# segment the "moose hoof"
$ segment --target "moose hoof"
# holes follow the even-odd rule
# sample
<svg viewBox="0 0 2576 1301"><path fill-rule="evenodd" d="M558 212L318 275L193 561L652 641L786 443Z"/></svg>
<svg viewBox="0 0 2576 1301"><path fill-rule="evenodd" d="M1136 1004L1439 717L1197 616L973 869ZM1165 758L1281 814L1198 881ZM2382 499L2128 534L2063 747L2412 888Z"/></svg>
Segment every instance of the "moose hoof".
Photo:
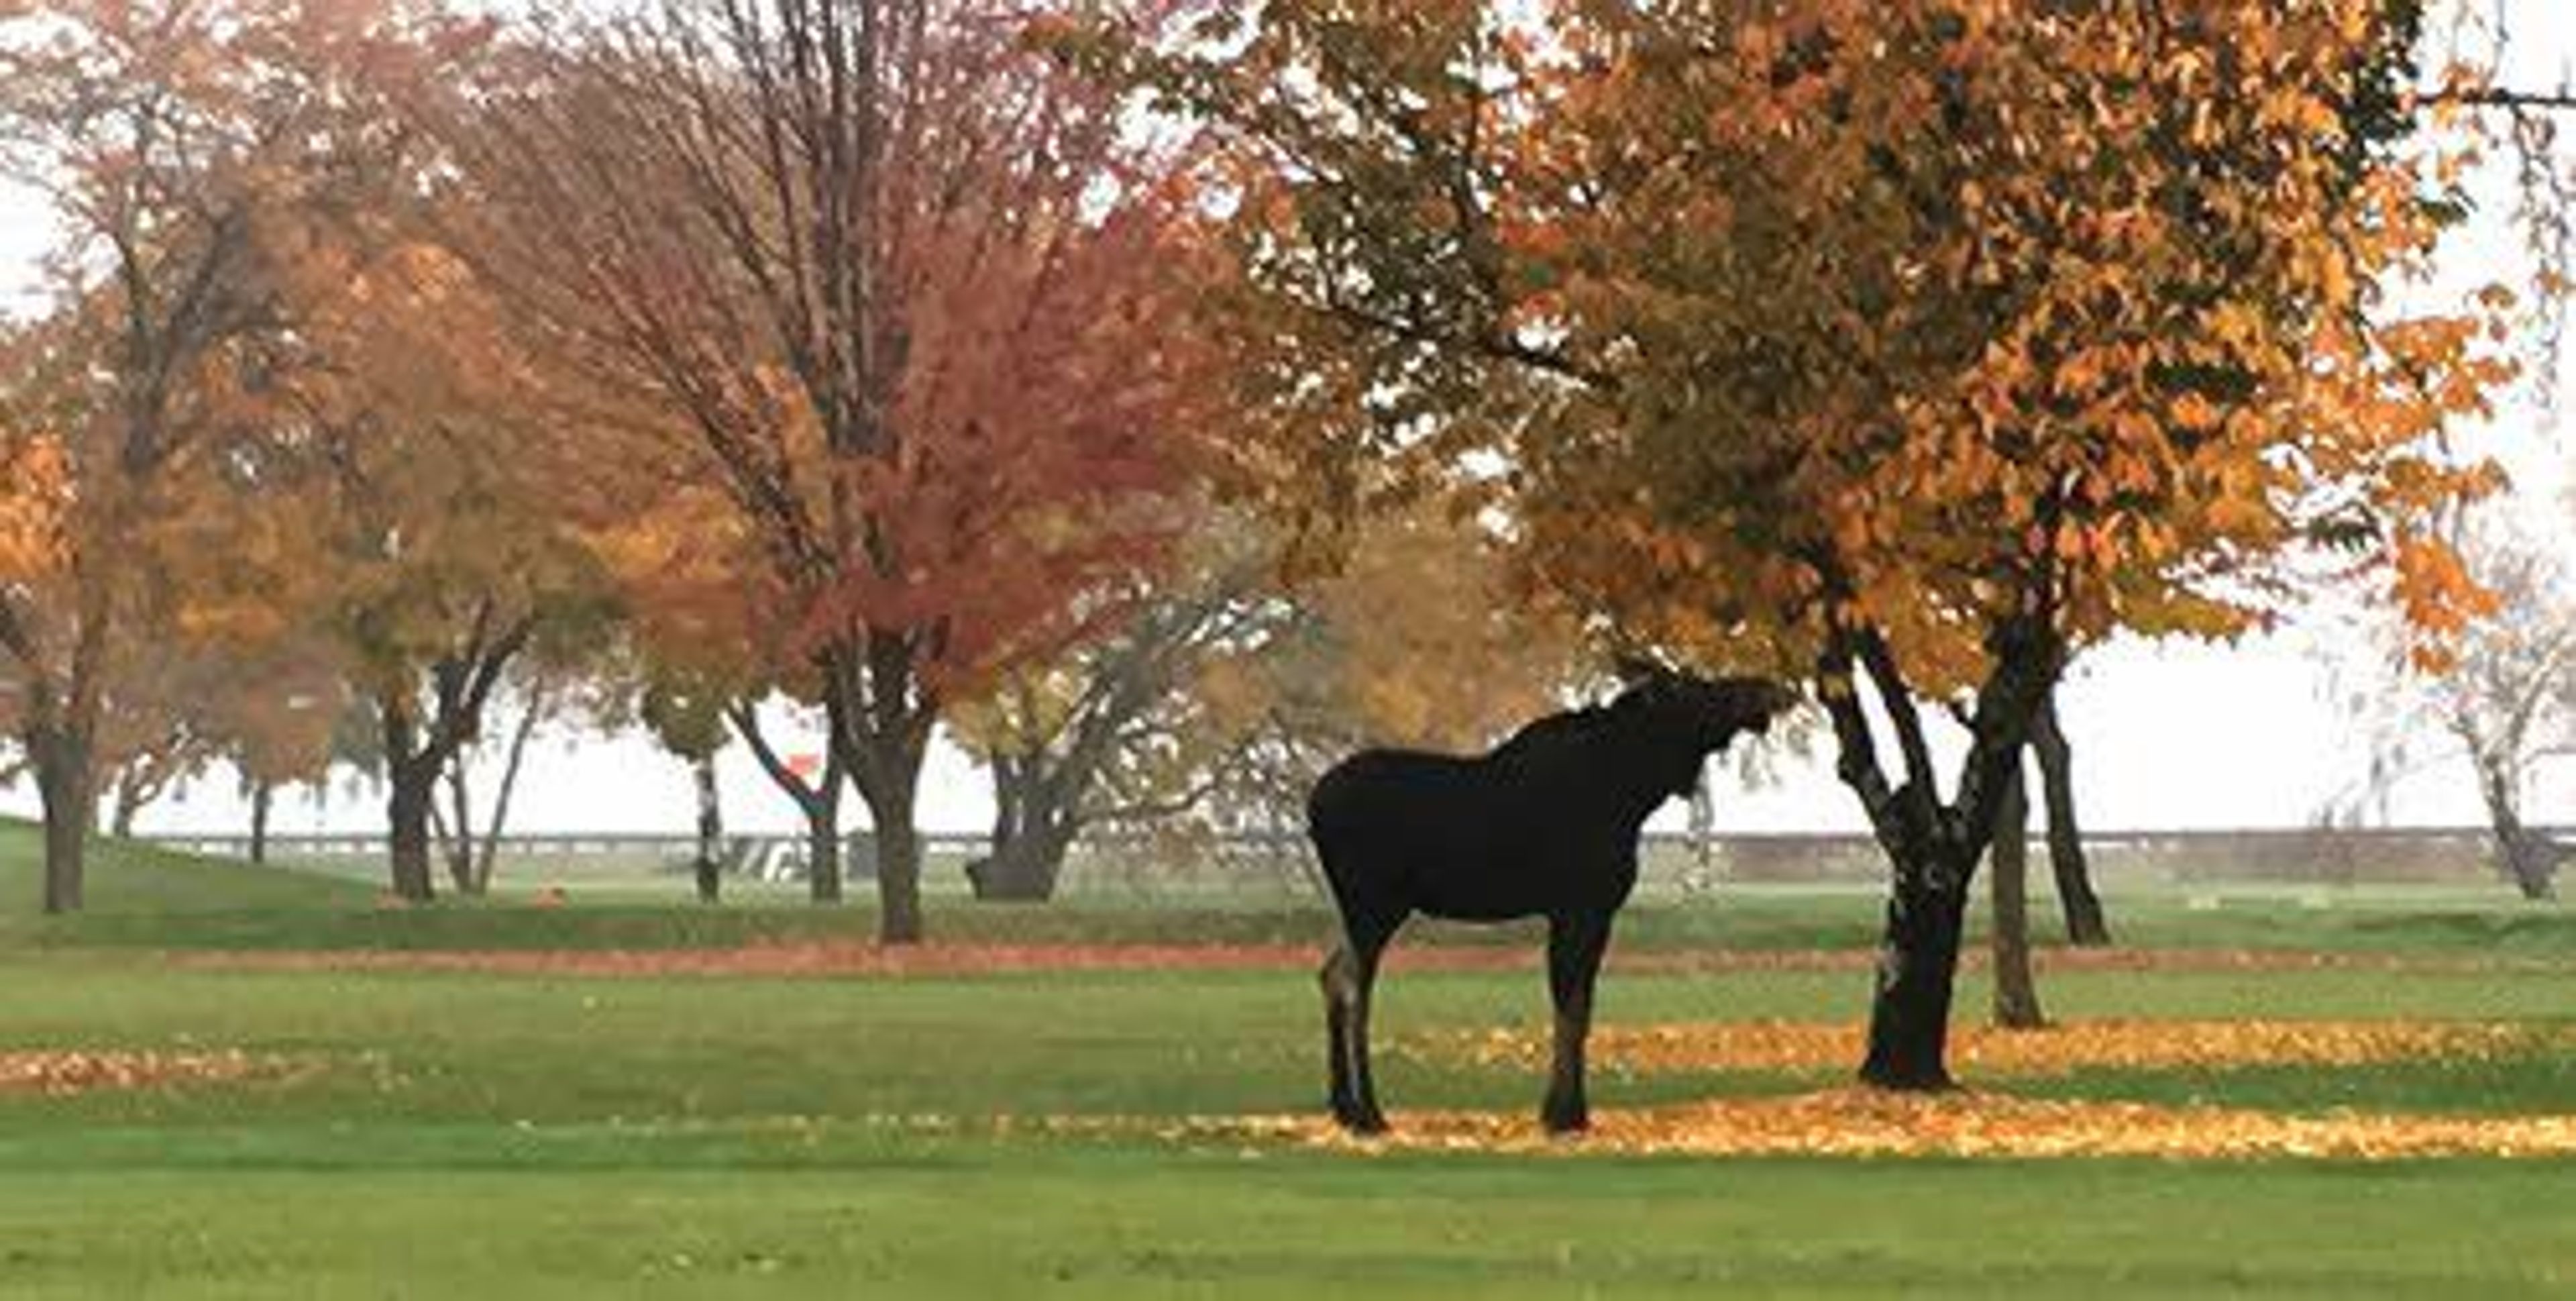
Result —
<svg viewBox="0 0 2576 1301"><path fill-rule="evenodd" d="M1569 1106L1551 1103L1542 1109L1540 1120L1546 1131L1553 1136L1567 1136L1580 1134L1589 1129L1590 1122L1587 1108L1580 1103Z"/></svg>
<svg viewBox="0 0 2576 1301"><path fill-rule="evenodd" d="M1333 1109L1334 1120L1347 1132L1361 1136L1372 1136L1387 1133L1389 1126L1383 1114L1375 1106L1361 1107L1337 1107Z"/></svg>

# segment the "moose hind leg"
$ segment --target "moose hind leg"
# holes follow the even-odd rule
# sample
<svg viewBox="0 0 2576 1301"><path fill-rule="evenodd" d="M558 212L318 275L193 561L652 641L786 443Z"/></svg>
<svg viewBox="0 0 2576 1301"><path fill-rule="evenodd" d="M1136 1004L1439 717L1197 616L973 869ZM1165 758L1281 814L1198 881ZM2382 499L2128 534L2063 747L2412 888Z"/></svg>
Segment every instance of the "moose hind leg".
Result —
<svg viewBox="0 0 2576 1301"><path fill-rule="evenodd" d="M1585 1055L1596 975L1609 937L1610 917L1606 911L1596 916L1570 915L1552 918L1549 935L1549 974L1554 1016L1550 1083L1541 1111L1542 1123L1549 1132L1561 1134L1582 1131L1590 1126L1585 1090Z"/></svg>

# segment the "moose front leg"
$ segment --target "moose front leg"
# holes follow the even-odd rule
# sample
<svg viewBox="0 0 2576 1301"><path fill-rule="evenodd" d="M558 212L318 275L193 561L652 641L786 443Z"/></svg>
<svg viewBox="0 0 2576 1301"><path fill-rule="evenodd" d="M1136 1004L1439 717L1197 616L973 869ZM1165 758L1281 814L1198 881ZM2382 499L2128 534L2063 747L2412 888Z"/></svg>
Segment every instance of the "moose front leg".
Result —
<svg viewBox="0 0 2576 1301"><path fill-rule="evenodd" d="M1611 913L1606 909L1596 914L1567 914L1551 918L1549 937L1549 973L1554 1012L1554 1034L1550 1084L1541 1112L1542 1123L1551 1134L1577 1133L1590 1125L1585 1090L1585 1047L1591 1017L1594 983L1609 937Z"/></svg>

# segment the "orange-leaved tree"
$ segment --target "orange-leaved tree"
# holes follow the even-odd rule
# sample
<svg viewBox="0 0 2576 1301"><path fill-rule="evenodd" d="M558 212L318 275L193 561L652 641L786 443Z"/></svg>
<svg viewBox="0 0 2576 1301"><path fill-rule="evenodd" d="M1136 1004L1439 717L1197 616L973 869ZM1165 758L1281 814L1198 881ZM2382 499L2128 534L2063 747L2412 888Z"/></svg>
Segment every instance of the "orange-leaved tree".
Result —
<svg viewBox="0 0 2576 1301"><path fill-rule="evenodd" d="M1165 167L1172 140L1136 130L1123 95L1071 74L1028 40L1026 7L980 0L679 1L625 19L501 39L458 97L427 107L454 148L474 217L457 241L514 308L530 351L653 413L592 445L603 474L643 446L722 490L834 721L834 751L870 809L878 844L881 939L918 939L920 847L913 817L922 762L942 708L965 684L1079 634L1096 610L1076 598L1157 548L1177 522L1165 498L1186 477L1205 350L1185 325L1194 208Z"/></svg>
<svg viewBox="0 0 2576 1301"><path fill-rule="evenodd" d="M2037 708L2070 650L2119 632L2226 636L2263 622L2294 583L2302 542L2351 544L2427 632L2455 631L2481 601L2426 520L2490 476L2444 449L2445 422L2479 409L2505 369L2483 354L2490 303L2431 310L2399 284L2431 258L2448 206L2436 163L2406 141L2412 16L2379 0L2034 6L2013 0L1761 0L1699 5L1274 2L1210 19L1190 47L1085 34L1073 44L1224 127L1256 361L1314 418L1290 423L1285 496L1346 493L1362 461L1500 489L1527 569L1580 606L1689 662L1762 668L1811 679L1892 877L1863 1078L1893 1089L1946 1086L1945 1035L1967 890ZM1967 741L1943 763L1927 703L1954 707Z"/></svg>
<svg viewBox="0 0 2576 1301"><path fill-rule="evenodd" d="M636 714L666 749L691 762L699 778L703 822L720 826L712 764L731 731L805 822L808 894L815 903L837 903L843 896L841 813L845 781L838 752L830 745L810 768L785 749L764 718L761 705L772 695L825 712L827 732L834 707L795 633L796 609L748 535L742 518L724 491L690 479L691 458L677 458L662 476L628 476L638 505L595 533L594 543L621 595Z"/></svg>
<svg viewBox="0 0 2576 1301"><path fill-rule="evenodd" d="M266 487L246 470L245 448L269 437L263 389L288 361L295 327L278 275L295 258L294 231L313 212L349 209L372 178L346 151L335 59L399 17L395 0L208 0L198 3L68 0L0 10L0 165L49 199L58 237L46 256L50 309L43 346L13 363L10 400L39 406L64 480L57 561L43 580L0 587L0 645L22 701L16 722L46 806L46 907L61 911L81 906L83 837L94 805L102 712L121 658L136 645L181 635L202 578L257 588L256 574L294 567L260 524ZM211 531L235 544L211 555L188 542Z"/></svg>
<svg viewBox="0 0 2576 1301"><path fill-rule="evenodd" d="M392 890L407 901L433 898L432 847L441 779L455 801L450 858L460 890L480 892L490 852L474 864L463 765L511 676L567 673L597 652L616 605L613 584L593 544L593 531L620 499L592 485L559 451L582 434L584 413L563 410L531 368L513 355L490 300L464 265L414 238L422 215L387 210L384 238L317 239L306 252L303 345L321 362L290 384L289 423L302 433L294 466L311 534L317 616L338 641L352 682L380 728Z"/></svg>

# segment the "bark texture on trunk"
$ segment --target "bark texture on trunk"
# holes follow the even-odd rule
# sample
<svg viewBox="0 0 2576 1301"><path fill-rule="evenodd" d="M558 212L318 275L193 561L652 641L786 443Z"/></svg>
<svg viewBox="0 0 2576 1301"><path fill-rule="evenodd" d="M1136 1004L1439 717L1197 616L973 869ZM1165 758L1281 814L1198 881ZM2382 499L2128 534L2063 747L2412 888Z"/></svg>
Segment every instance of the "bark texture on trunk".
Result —
<svg viewBox="0 0 2576 1301"><path fill-rule="evenodd" d="M1863 1081L1882 1088L1906 1091L1944 1091L1955 1084L1946 1066L1946 1039L1968 896L1965 871L1944 867L1927 847L1927 857L1909 868L1900 866L1886 910L1880 960L1874 976L1867 1054L1859 1074Z"/></svg>
<svg viewBox="0 0 2576 1301"><path fill-rule="evenodd" d="M80 911L85 905L85 851L95 813L94 772L88 738L72 730L44 729L29 738L42 807L45 854L43 908L50 915Z"/></svg>
<svg viewBox="0 0 2576 1301"><path fill-rule="evenodd" d="M2030 740L2041 772L2051 870L2060 902L2069 943L2077 947L2102 947L2112 942L2103 905L2092 883L2078 821L2072 776L2071 744L2064 735L2052 693L2033 718Z"/></svg>
<svg viewBox="0 0 2576 1301"><path fill-rule="evenodd" d="M1969 889L1996 830L2008 789L2018 778L2031 718L2055 680L2063 649L2044 618L2035 615L2000 623L1989 635L1990 668L1972 707L1960 712L1970 737L1951 800L1941 799L1935 762L1913 689L1888 641L1873 628L1846 628L1835 633L1818 665L1819 691L1837 735L1837 774L1858 797L1892 869L1880 961L1874 971L1868 1049L1859 1077L1877 1087L1907 1091L1951 1088L1946 1062L1946 1037ZM1860 693L1865 680L1901 750L1903 781L1892 781L1880 758L1873 724Z"/></svg>
<svg viewBox="0 0 2576 1301"><path fill-rule="evenodd" d="M899 780L869 783L861 789L873 823L880 910L878 939L882 945L919 944L925 931L920 895L922 865L922 846L913 820L920 758L917 754ZM890 769L897 760L889 759L886 764Z"/></svg>
<svg viewBox="0 0 2576 1301"><path fill-rule="evenodd" d="M1989 935L1993 975L1992 1012L1995 1025L2008 1029L2035 1029L2046 1025L2033 974L2027 901L2029 809L2025 779L2017 774L2007 789L1990 853L1991 930Z"/></svg>
<svg viewBox="0 0 2576 1301"><path fill-rule="evenodd" d="M388 817L391 886L395 895L409 902L426 903L436 898L432 859L432 818L438 772L416 762L393 766L389 771Z"/></svg>

